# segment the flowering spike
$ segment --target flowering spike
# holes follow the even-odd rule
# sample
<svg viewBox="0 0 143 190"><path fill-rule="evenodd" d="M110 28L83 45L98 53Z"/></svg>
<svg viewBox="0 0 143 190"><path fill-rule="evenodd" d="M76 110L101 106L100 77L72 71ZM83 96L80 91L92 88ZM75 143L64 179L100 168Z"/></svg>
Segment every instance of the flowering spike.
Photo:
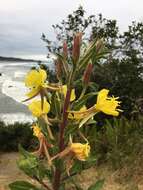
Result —
<svg viewBox="0 0 143 190"><path fill-rule="evenodd" d="M57 78L61 78L62 74L62 68L63 70L62 66L63 67L62 65L62 61L59 59L58 58L55 62L55 68L57 76Z"/></svg>
<svg viewBox="0 0 143 190"><path fill-rule="evenodd" d="M83 78L83 82L85 85L89 85L88 84L90 80L91 75L93 67L92 63L89 63L86 68L84 74Z"/></svg>
<svg viewBox="0 0 143 190"><path fill-rule="evenodd" d="M68 42L64 41L63 46L63 55L65 59L68 57L68 50L67 43Z"/></svg>
<svg viewBox="0 0 143 190"><path fill-rule="evenodd" d="M96 53L99 54L103 48L104 46L103 41L104 40L100 39L96 42Z"/></svg>
<svg viewBox="0 0 143 190"><path fill-rule="evenodd" d="M80 48L82 37L82 33L77 33L74 37L73 45L72 54L74 63L76 63L78 61L80 54Z"/></svg>

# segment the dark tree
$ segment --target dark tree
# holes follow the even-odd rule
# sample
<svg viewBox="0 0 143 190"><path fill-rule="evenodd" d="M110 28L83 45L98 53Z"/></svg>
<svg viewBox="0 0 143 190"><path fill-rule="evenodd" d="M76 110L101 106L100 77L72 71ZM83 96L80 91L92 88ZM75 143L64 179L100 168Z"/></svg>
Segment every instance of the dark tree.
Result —
<svg viewBox="0 0 143 190"><path fill-rule="evenodd" d="M53 26L56 36L57 41L53 42L47 39L45 35L42 36L42 39L47 43L48 53L58 53L62 48L63 41L66 41L68 46L68 50L71 51L70 43L73 39L74 33L78 32L82 32L85 44L89 41L94 38L100 39L103 38L105 45L110 51L108 55L107 59L94 63L96 65L92 74L92 81L99 84L99 89L104 88L110 88L112 94L120 97L122 102L122 106L124 110L124 114L127 115L133 111L136 106L136 102L143 98L143 23L139 23L133 22L131 26L129 26L128 30L121 34L119 30L117 25L116 20L112 20L104 18L101 14L95 15L86 16L84 9L80 6L77 10L67 16L67 19L62 21L61 23Z"/></svg>

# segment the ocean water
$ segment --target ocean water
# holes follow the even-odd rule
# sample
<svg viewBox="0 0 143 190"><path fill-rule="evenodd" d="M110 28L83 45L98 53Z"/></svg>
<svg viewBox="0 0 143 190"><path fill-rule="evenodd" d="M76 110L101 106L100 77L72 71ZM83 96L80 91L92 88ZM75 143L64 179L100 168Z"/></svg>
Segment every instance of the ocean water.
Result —
<svg viewBox="0 0 143 190"><path fill-rule="evenodd" d="M27 103L25 103L21 102L27 97L25 95L28 91L24 84L24 78L27 72L34 66L38 66L38 64L37 63L29 62L0 62L0 74L1 72L0 81L0 120L1 120L7 123L22 122L31 122L34 120L32 116L27 107ZM49 62L48 65L50 64Z"/></svg>

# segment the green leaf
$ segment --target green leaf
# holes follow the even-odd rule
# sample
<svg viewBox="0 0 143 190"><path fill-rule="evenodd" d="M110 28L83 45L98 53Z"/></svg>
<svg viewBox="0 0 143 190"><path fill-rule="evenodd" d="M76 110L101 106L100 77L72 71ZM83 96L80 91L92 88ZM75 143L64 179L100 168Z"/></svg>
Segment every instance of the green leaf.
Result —
<svg viewBox="0 0 143 190"><path fill-rule="evenodd" d="M64 183L60 185L60 190L65 190L65 183Z"/></svg>
<svg viewBox="0 0 143 190"><path fill-rule="evenodd" d="M48 169L45 169L45 174L48 178L51 182L52 180L52 171Z"/></svg>
<svg viewBox="0 0 143 190"><path fill-rule="evenodd" d="M72 106L72 109L77 110L79 110L82 106L86 104L87 100L92 97L97 95L99 93L97 92L93 92L89 93L85 95L79 100L75 101Z"/></svg>
<svg viewBox="0 0 143 190"><path fill-rule="evenodd" d="M51 112L53 115L60 116L61 110L61 101L62 101L60 97L61 96L62 98L62 94L54 93L53 92L51 99Z"/></svg>
<svg viewBox="0 0 143 190"><path fill-rule="evenodd" d="M97 83L93 82L89 82L88 86L90 87L91 91L98 91L99 87L99 85Z"/></svg>
<svg viewBox="0 0 143 190"><path fill-rule="evenodd" d="M24 149L20 144L18 147L18 148L21 155L25 158L29 157L33 158L37 158L32 154L30 153L25 150Z"/></svg>
<svg viewBox="0 0 143 190"><path fill-rule="evenodd" d="M41 189L40 189L33 185L28 182L24 181L16 181L16 182L9 184L9 188L12 190L43 190Z"/></svg>
<svg viewBox="0 0 143 190"><path fill-rule="evenodd" d="M48 125L43 119L44 118L38 118L38 124L40 127L42 131L42 132L46 138L49 143L52 143L52 141L49 136L48 131L47 129Z"/></svg>
<svg viewBox="0 0 143 190"><path fill-rule="evenodd" d="M75 173L79 173L83 170L83 166L81 161L77 160L76 160L72 168L72 172Z"/></svg>
<svg viewBox="0 0 143 190"><path fill-rule="evenodd" d="M88 120L86 124L89 125L93 124L97 124L97 121L92 118Z"/></svg>
<svg viewBox="0 0 143 190"><path fill-rule="evenodd" d="M30 158L24 158L22 157L18 160L17 164L18 162L18 166L23 172L24 170L24 173L30 176L32 176L36 175L36 171L38 166L38 161L34 159L29 157Z"/></svg>
<svg viewBox="0 0 143 190"><path fill-rule="evenodd" d="M106 180L103 179L101 180L99 180L94 184L89 187L88 190L101 190L103 188L104 182Z"/></svg>
<svg viewBox="0 0 143 190"><path fill-rule="evenodd" d="M86 50L82 58L80 59L79 64L79 70L80 70L87 65L91 58L92 58L93 54L95 51L96 47L96 43L97 39L95 39Z"/></svg>
<svg viewBox="0 0 143 190"><path fill-rule="evenodd" d="M61 61L65 74L68 76L69 72L68 71L68 66L67 62L63 56L58 53L56 53L57 58Z"/></svg>
<svg viewBox="0 0 143 190"><path fill-rule="evenodd" d="M58 114L60 117L61 109L61 104L60 106L61 102L61 101L57 95L55 94L53 102L50 103L54 104L55 108L55 112L57 116Z"/></svg>
<svg viewBox="0 0 143 190"><path fill-rule="evenodd" d="M80 128L87 122L88 122L90 118L91 118L96 114L94 113L90 113L92 114L88 115L88 117L86 117L80 122L79 127Z"/></svg>
<svg viewBox="0 0 143 190"><path fill-rule="evenodd" d="M67 141L69 141L69 137L71 134L71 136L75 134L77 131L79 127L79 123L76 123L72 121L70 121L70 122L67 126L65 132L65 141L69 142Z"/></svg>
<svg viewBox="0 0 143 190"><path fill-rule="evenodd" d="M90 156L90 157L85 161L90 163L91 162L96 162L97 161L97 157L93 156Z"/></svg>
<svg viewBox="0 0 143 190"><path fill-rule="evenodd" d="M32 154L31 154L23 149L20 145L19 148L21 155L20 159L17 162L18 166L23 172L24 170L24 173L31 177L37 176L36 177L40 180L41 180L45 177L46 173L46 169L42 163L41 164L37 157Z"/></svg>

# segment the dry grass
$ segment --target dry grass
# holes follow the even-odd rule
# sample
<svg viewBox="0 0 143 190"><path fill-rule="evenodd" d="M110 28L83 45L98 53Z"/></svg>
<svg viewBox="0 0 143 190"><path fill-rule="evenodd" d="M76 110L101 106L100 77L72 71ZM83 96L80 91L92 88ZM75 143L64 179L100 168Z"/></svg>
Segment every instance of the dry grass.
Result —
<svg viewBox="0 0 143 190"><path fill-rule="evenodd" d="M92 183L97 181L99 179L105 178L104 190L143 190L143 168L142 161L141 161L135 166L137 167L123 168L119 170L115 171L114 171L108 166L103 166L103 165L97 168L91 168L83 172L80 176L76 177L76 181L77 180L81 183L82 187L82 188L86 190ZM16 180L28 180L32 182L33 182L18 169L16 165L16 161L18 158L18 153L3 153L5 154L0 154L0 190L4 190L8 189L7 186L10 183ZM70 190L73 188L69 188L66 190Z"/></svg>

